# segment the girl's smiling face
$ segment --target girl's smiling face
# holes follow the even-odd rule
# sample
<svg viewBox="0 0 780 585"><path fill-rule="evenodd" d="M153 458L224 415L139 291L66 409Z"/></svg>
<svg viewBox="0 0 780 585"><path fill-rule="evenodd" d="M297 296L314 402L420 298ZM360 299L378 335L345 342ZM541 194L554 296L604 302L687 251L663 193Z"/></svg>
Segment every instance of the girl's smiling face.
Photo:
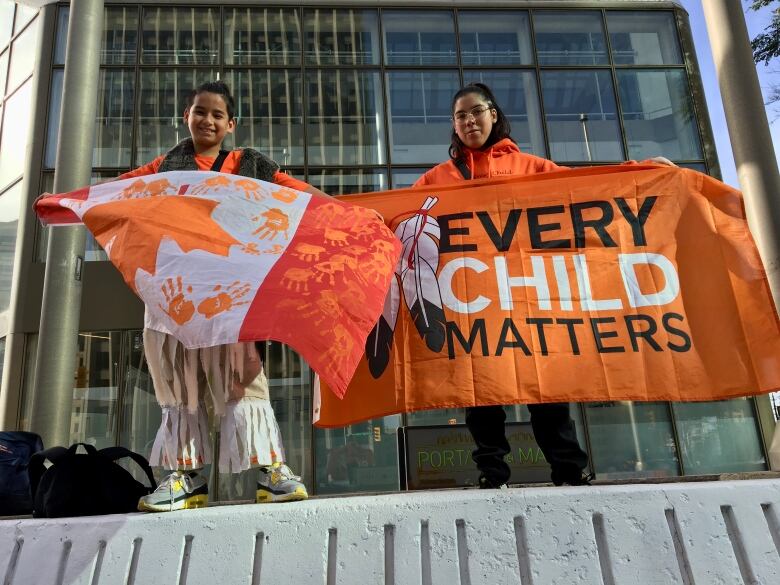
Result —
<svg viewBox="0 0 780 585"><path fill-rule="evenodd" d="M497 111L477 93L469 93L459 98L455 103L453 114L453 126L457 135L466 147L473 149L478 149L484 146L490 135L494 124L497 120Z"/></svg>
<svg viewBox="0 0 780 585"><path fill-rule="evenodd" d="M218 94L209 92L202 92L194 96L193 104L184 112L184 120L188 127L193 140L196 153L209 156L216 156L226 135L233 132L235 128L235 119L229 116L226 104L222 96Z"/></svg>

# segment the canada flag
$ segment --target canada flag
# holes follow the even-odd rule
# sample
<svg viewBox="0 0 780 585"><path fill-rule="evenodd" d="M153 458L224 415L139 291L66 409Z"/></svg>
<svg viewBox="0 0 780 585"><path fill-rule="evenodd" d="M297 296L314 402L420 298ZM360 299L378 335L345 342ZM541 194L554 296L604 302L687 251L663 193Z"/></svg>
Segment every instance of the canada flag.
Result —
<svg viewBox="0 0 780 585"><path fill-rule="evenodd" d="M402 245L376 212L327 197L310 194L266 182L216 172L176 171L100 184L65 194L40 196L34 207L44 225L83 224L91 231L127 283L146 304L146 327L173 335L189 348L265 339L280 341L295 349L341 398L363 354L366 338L381 313Z"/></svg>

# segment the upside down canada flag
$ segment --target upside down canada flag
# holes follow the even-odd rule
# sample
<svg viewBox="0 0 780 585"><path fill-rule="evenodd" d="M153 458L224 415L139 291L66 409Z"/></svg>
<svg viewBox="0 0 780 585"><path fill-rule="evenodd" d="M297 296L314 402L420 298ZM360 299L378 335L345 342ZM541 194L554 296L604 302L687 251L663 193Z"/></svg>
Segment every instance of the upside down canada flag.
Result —
<svg viewBox="0 0 780 585"><path fill-rule="evenodd" d="M273 184L215 172L179 171L106 183L64 194L41 196L34 206L41 220L48 225L84 224L91 231L128 284L146 304L146 327L173 335L190 348L265 339L283 342L295 349L341 398L363 354L365 340L381 312L385 297L400 251L400 243L373 211L322 196L309 194Z"/></svg>

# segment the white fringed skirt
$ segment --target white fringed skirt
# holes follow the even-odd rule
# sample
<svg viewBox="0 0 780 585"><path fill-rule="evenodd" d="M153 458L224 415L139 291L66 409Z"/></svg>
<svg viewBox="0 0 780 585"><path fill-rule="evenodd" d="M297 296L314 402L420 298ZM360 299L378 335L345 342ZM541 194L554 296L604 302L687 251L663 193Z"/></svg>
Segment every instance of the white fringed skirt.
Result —
<svg viewBox="0 0 780 585"><path fill-rule="evenodd" d="M259 355L253 343L239 343L199 349L187 349L171 335L145 328L144 333L145 353L157 400L162 408L162 420L152 448L150 464L172 470L198 469L213 462L207 412L208 405L220 420L219 471L225 473L236 472L284 460L281 436L269 398L268 384Z"/></svg>

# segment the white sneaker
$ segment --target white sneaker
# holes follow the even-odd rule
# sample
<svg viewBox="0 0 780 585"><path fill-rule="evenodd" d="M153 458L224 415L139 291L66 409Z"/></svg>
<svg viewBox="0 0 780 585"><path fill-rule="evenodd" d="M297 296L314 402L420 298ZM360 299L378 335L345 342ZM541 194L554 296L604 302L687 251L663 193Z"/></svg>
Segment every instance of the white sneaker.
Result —
<svg viewBox="0 0 780 585"><path fill-rule="evenodd" d="M208 489L207 480L196 472L175 471L162 480L154 492L139 499L138 511L165 512L184 509L202 508L207 506L208 500Z"/></svg>
<svg viewBox="0 0 780 585"><path fill-rule="evenodd" d="M304 500L308 498L308 493L300 477L293 474L288 466L279 462L260 468L260 477L258 481L256 495L256 503L282 502Z"/></svg>

